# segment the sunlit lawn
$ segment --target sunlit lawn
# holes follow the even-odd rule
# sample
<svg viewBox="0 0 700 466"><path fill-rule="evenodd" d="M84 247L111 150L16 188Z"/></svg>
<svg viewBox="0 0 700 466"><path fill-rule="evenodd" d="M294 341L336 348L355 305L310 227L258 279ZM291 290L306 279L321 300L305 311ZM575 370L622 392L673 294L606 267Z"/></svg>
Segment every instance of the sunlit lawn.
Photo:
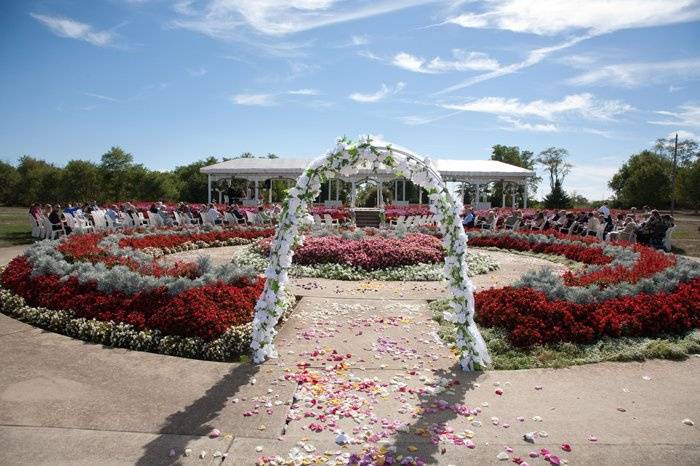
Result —
<svg viewBox="0 0 700 466"><path fill-rule="evenodd" d="M27 215L28 209L21 207L0 207L0 247L28 244L32 242L31 231Z"/></svg>

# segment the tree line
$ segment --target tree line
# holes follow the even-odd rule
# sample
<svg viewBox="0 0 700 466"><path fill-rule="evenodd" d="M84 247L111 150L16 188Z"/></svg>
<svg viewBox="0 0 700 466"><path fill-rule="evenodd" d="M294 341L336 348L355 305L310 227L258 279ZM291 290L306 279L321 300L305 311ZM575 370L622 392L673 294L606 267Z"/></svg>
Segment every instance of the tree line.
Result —
<svg viewBox="0 0 700 466"><path fill-rule="evenodd" d="M697 142L691 139L682 140L678 142L676 157L677 162L675 170L673 162L675 146L675 138L661 139L657 140L653 148L632 155L612 178L608 184L615 194L613 204L618 207L640 207L645 205L661 208L669 207L674 196L676 206L690 208L696 211L700 208L700 150ZM675 188L673 185L675 171Z"/></svg>
<svg viewBox="0 0 700 466"><path fill-rule="evenodd" d="M84 202L96 200L100 203L116 202L128 200L151 200L199 202L207 202L207 177L199 172L200 168L233 158L254 158L253 154L246 152L237 157L225 157L221 159L209 157L187 165L177 166L173 171L163 171L151 170L141 164L135 163L133 155L116 146L101 156L99 163L79 159L71 160L62 167L28 155L20 157L16 166L0 160L0 205L28 205L34 202L47 203ZM265 158L276 158L275 154L267 154Z"/></svg>

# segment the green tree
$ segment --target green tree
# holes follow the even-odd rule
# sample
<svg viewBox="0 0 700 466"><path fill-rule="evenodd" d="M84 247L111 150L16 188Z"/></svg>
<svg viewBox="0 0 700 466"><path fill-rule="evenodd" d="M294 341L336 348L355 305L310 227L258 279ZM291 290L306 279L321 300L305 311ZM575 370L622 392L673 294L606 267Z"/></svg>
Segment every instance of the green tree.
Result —
<svg viewBox="0 0 700 466"><path fill-rule="evenodd" d="M554 186L551 191L543 200L544 207L549 209L556 208L564 209L572 207L572 200L566 193L563 189L560 180L555 180Z"/></svg>
<svg viewBox="0 0 700 466"><path fill-rule="evenodd" d="M522 150L517 146L494 145L492 148L491 160L499 161L534 171L535 163L534 153L528 150ZM492 205L500 205L502 201L502 197L504 186L504 182L495 182L492 189L488 191L489 195L489 199ZM542 178L535 176L528 181L528 200L537 191L537 187ZM510 196L513 188L517 189L517 194L522 198L524 194L524 188L520 186L510 186L506 182L506 193ZM466 190L471 200L475 197L475 188Z"/></svg>
<svg viewBox="0 0 700 466"><path fill-rule="evenodd" d="M17 191L20 181L20 175L17 169L12 165L4 161L0 161L0 205L15 205L17 202Z"/></svg>
<svg viewBox="0 0 700 466"><path fill-rule="evenodd" d="M57 201L60 197L58 191L61 174L61 169L44 161L25 155L20 158L17 169L20 179L16 189L16 202L21 205L29 205L34 202L47 203L52 203Z"/></svg>
<svg viewBox="0 0 700 466"><path fill-rule="evenodd" d="M207 175L200 173L200 169L205 166L216 164L218 161L214 156L209 158L186 165L176 167L173 173L180 186L179 198L184 201L202 203L207 201Z"/></svg>
<svg viewBox="0 0 700 466"><path fill-rule="evenodd" d="M678 176L676 189L677 197L683 205L691 208L697 213L700 208L700 160L696 160L695 162L679 171Z"/></svg>
<svg viewBox="0 0 700 466"><path fill-rule="evenodd" d="M550 147L541 152L535 160L535 161L543 166L549 175L550 188L553 192L556 183L558 180L560 187L563 185L564 178L569 174L572 165L565 161L569 155L567 150L563 148Z"/></svg>
<svg viewBox="0 0 700 466"><path fill-rule="evenodd" d="M128 183L129 171L133 166L133 158L132 154L125 152L120 146L112 146L109 151L101 156L100 168L104 181L104 198L113 201L120 201L132 196L128 196L129 187Z"/></svg>
<svg viewBox="0 0 700 466"><path fill-rule="evenodd" d="M666 158L654 152L646 150L638 154L633 155L620 169L607 184L615 193L616 201L621 205L626 207L647 205L654 206L667 206L670 200L671 190L670 174L671 170L671 162Z"/></svg>
<svg viewBox="0 0 700 466"><path fill-rule="evenodd" d="M678 141L677 152L677 161L680 166L689 166L700 157L700 149L698 143L692 139L684 139ZM671 137L667 138L660 138L656 140L654 147L654 152L672 161L675 148L675 137Z"/></svg>
<svg viewBox="0 0 700 466"><path fill-rule="evenodd" d="M62 202L85 202L93 200L104 201L104 196L99 167L93 162L81 160L70 160L63 169L61 174L59 191Z"/></svg>

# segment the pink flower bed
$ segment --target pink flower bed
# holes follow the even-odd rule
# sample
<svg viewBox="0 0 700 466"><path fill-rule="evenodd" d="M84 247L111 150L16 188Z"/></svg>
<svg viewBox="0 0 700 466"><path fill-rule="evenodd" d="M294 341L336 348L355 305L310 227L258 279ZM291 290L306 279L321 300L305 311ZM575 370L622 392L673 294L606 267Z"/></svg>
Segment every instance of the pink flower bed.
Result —
<svg viewBox="0 0 700 466"><path fill-rule="evenodd" d="M303 265L312 265L328 263L345 264L356 266L368 270L375 270L390 267L397 267L422 263L436 263L442 261L444 257L444 253L441 240L431 235L417 233L408 235L403 239L368 236L361 239L346 239L338 236L316 237L306 238L304 244L295 250L294 262ZM265 255L269 254L271 239L264 239L259 241L258 246L261 253Z"/></svg>

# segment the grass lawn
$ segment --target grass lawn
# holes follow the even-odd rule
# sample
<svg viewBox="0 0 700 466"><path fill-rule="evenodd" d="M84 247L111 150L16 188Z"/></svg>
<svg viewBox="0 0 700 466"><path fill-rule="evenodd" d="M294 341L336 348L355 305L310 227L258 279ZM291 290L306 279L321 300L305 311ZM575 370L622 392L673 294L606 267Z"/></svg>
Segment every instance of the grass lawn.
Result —
<svg viewBox="0 0 700 466"><path fill-rule="evenodd" d="M697 257L700 257L700 226L700 214L694 214L688 211L677 211L674 217L675 223L677 227L672 236L673 253Z"/></svg>
<svg viewBox="0 0 700 466"><path fill-rule="evenodd" d="M31 231L27 215L28 211L25 207L0 207L0 247L28 244L32 243Z"/></svg>

